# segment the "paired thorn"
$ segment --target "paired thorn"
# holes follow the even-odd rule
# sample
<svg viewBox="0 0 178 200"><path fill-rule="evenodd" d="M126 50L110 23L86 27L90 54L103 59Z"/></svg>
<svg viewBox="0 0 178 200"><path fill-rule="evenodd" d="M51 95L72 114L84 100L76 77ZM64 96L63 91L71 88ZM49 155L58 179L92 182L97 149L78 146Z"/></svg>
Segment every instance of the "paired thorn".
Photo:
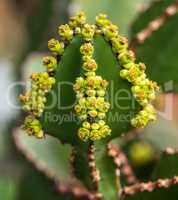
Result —
<svg viewBox="0 0 178 200"><path fill-rule="evenodd" d="M117 167L116 174L117 176L120 175L120 170L121 172L121 173L125 175L127 183L129 184L133 184L138 182L137 178L135 176L133 171L125 154L116 146L112 144L109 144L108 147L108 152L109 156L113 158L115 163Z"/></svg>
<svg viewBox="0 0 178 200"><path fill-rule="evenodd" d="M89 166L91 170L91 176L93 181L96 185L96 188L98 188L98 184L101 178L100 176L100 172L96 167L95 157L94 155L95 149L94 145L91 145L89 149L88 158L89 162Z"/></svg>
<svg viewBox="0 0 178 200"><path fill-rule="evenodd" d="M170 186L177 185L178 183L178 176L174 176L173 178L167 179L159 179L155 181L154 182L150 181L146 183L145 182L141 183L137 183L133 185L124 187L121 192L121 196L127 196L131 195L130 196L134 195L139 192L151 192L155 190L155 189L164 188L169 188Z"/></svg>

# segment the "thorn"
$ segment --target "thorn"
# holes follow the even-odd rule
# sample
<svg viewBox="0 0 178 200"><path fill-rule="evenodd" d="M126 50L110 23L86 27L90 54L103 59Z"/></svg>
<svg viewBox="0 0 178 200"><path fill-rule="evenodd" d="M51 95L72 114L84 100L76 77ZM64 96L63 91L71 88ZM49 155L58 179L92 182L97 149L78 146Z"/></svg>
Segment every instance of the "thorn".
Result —
<svg viewBox="0 0 178 200"><path fill-rule="evenodd" d="M151 182L143 183L137 183L133 185L129 186L127 186L122 189L121 196L126 195L131 196L139 192L145 192L143 191L151 192L156 189L159 188L169 188L170 186L177 185L178 183L178 176L174 176L173 178L167 179L159 179L153 182L149 181Z"/></svg>
<svg viewBox="0 0 178 200"><path fill-rule="evenodd" d="M176 2L168 6L162 14L163 15L161 15L150 22L144 29L137 33L136 38L132 41L130 46L132 50L136 50L136 49L140 44L144 43L145 40L152 35L153 32L158 30L167 20L170 16L172 16L177 13L178 9L178 1L176 1Z"/></svg>
<svg viewBox="0 0 178 200"><path fill-rule="evenodd" d="M117 177L119 173L120 175L120 171L124 174L128 183L128 184L132 184L138 182L137 178L136 178L132 169L126 156L117 146L110 144L108 146L108 155L114 159L114 163L115 163L117 167L116 174Z"/></svg>
<svg viewBox="0 0 178 200"><path fill-rule="evenodd" d="M95 149L94 145L91 145L89 149L88 157L90 170L91 170L91 176L93 181L96 185L96 189L98 189L98 186L100 179L101 181L100 172L96 167L95 158L94 154L95 150Z"/></svg>

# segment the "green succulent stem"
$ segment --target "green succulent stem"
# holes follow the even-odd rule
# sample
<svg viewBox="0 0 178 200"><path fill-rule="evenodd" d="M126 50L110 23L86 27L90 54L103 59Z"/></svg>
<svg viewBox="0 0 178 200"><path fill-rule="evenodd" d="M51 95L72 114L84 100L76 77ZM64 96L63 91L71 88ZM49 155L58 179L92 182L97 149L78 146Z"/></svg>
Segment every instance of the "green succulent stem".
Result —
<svg viewBox="0 0 178 200"><path fill-rule="evenodd" d="M112 200L118 199L120 189L120 178L117 172L118 167L108 152L108 144L111 139L119 136L122 132L130 129L134 127L143 128L148 122L156 119L156 113L151 103L155 98L155 94L158 87L156 83L148 79L145 72L146 66L142 63L136 63L134 53L128 49L128 40L119 34L118 27L111 23L108 19L106 15L101 14L96 17L96 25L87 24L85 14L82 12L71 18L68 24L59 26L58 31L61 40L51 39L48 43L49 50L52 52L52 56L48 56L43 59L43 63L46 68L46 72L33 73L31 77L31 89L24 94L20 96L24 110L30 113L26 118L23 127L29 135L33 135L39 138L44 138L44 133L50 134L58 138L62 142L71 144L73 147L72 161L73 171L75 175L94 195L95 199ZM122 88L130 90L137 108L134 109L134 116L130 123L126 121L121 123L109 120L109 114L113 115L122 112L126 116L131 110L131 100L128 101L129 109L125 111L118 108L111 109L111 102L110 98L106 98L106 93L110 91L109 86L113 80L116 88L115 92ZM80 122L78 124L74 119L70 124L66 122L58 123L45 118L47 114L57 115L63 116L71 114ZM53 93L57 95L61 93L60 103L64 106L68 106L75 102L75 105L71 108L61 109L55 104L52 109L47 108L53 100L51 94ZM68 88L64 85L58 90L58 84L62 82L70 82L72 83L72 87ZM68 56L73 55L75 59L71 61ZM103 54L109 55L109 63L107 57L101 56ZM98 44L106 48L100 49Z"/></svg>

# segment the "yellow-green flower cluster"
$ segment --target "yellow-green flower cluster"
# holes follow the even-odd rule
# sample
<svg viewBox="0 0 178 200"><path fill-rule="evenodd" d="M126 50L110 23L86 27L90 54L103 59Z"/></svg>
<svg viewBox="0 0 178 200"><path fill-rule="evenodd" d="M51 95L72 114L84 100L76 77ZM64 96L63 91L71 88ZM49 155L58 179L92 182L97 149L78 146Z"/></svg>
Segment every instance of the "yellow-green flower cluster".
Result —
<svg viewBox="0 0 178 200"><path fill-rule="evenodd" d="M83 25L81 33L83 37L84 37L86 41L91 41L93 39L95 32L95 26L94 25L84 24L84 27Z"/></svg>
<svg viewBox="0 0 178 200"><path fill-rule="evenodd" d="M26 132L27 130L28 135L31 136L32 136L32 135L37 137L38 138L43 138L44 136L44 135L41 125L40 121L35 118L31 115L30 115L26 117L24 123L22 127Z"/></svg>
<svg viewBox="0 0 178 200"><path fill-rule="evenodd" d="M128 50L128 42L126 38L120 36L117 26L114 25L108 20L106 15L100 14L100 15L96 17L96 24L98 28L104 36L106 40L110 42L112 46L113 52L116 53L119 64L124 68L120 71L120 76L124 79L128 80L133 86L132 87L132 91L134 96L138 102L143 108L143 110L138 113L135 118L131 120L131 124L135 127L140 128L140 127L144 127L150 120L154 120L156 118L156 114L155 110L151 104L150 102L155 99L155 93L158 88L157 84L154 82L149 80L146 76L145 72L146 66L142 63L135 63L135 56L133 52Z"/></svg>
<svg viewBox="0 0 178 200"><path fill-rule="evenodd" d="M69 21L69 25L72 29L73 28L79 27L86 23L86 16L84 12L82 11L80 12L75 16L71 17Z"/></svg>
<svg viewBox="0 0 178 200"><path fill-rule="evenodd" d="M50 51L58 55L62 55L64 51L64 43L63 42L59 42L59 41L55 39L52 39L48 41L48 47Z"/></svg>
<svg viewBox="0 0 178 200"><path fill-rule="evenodd" d="M68 24L63 25L59 26L58 31L59 35L64 39L68 41L71 41L73 38L74 31L72 29Z"/></svg>
<svg viewBox="0 0 178 200"><path fill-rule="evenodd" d="M97 63L92 57L94 50L93 46L90 42L86 42L81 46L80 51L82 55L83 59L83 69L85 74L85 78L81 77L77 78L74 87L75 92L76 90L77 102L75 109L76 113L78 114L79 118L82 122L82 127L78 129L78 134L80 138L84 141L92 140L92 141L100 139L110 135L111 131L109 126L105 124L105 120L106 114L110 107L110 103L106 102L104 97L105 95L108 82L100 77L102 76L97 76L95 72L97 68ZM88 36L86 36L86 37L88 41Z"/></svg>
<svg viewBox="0 0 178 200"><path fill-rule="evenodd" d="M20 95L20 99L24 105L23 104L23 109L28 112L32 113L34 116L39 117L40 117L43 112L46 100L45 94L48 93L52 86L55 82L55 79L49 76L47 72L36 72L31 75L31 90L28 91L24 94L26 95Z"/></svg>
<svg viewBox="0 0 178 200"><path fill-rule="evenodd" d="M150 120L156 120L156 111L154 107L150 104L146 104L148 105L145 105L141 111L136 115L136 117L131 120L131 123L136 127L143 127L147 125Z"/></svg>
<svg viewBox="0 0 178 200"><path fill-rule="evenodd" d="M57 61L55 57L51 56L47 56L43 58L43 64L47 69L48 72L53 72L57 67Z"/></svg>

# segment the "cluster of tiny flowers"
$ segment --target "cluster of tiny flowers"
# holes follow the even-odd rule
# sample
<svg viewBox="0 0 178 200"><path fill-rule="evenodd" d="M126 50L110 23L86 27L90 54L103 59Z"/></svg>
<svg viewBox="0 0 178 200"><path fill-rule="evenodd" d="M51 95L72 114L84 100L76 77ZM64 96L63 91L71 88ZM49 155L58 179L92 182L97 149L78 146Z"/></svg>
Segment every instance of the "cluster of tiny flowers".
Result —
<svg viewBox="0 0 178 200"><path fill-rule="evenodd" d="M39 124L37 119L35 119L36 116L36 118L40 117L43 112L45 106L46 98L45 96L49 91L52 87L52 86L55 82L55 79L49 76L47 72L40 72L36 73L33 73L31 77L31 90L27 91L24 95L20 95L20 99L23 104L23 109L27 112L31 113L30 117L26 117L24 125L23 129L24 128L30 136L31 134L32 136L33 128L34 127L35 127L33 136L34 135L39 138L40 138L42 133L40 127L41 127L40 125L38 129L37 127ZM32 125L27 128L29 123L32 123ZM32 118L32 114L33 116L33 121ZM31 126L34 125L35 123L35 126ZM38 131L39 129L39 133Z"/></svg>
<svg viewBox="0 0 178 200"><path fill-rule="evenodd" d="M136 115L136 117L131 120L131 124L135 127L140 128L144 127L150 120L155 120L156 118L156 112L150 102L155 99L155 93L158 88L157 84L154 82L149 80L146 76L145 72L146 66L142 63L135 63L135 56L133 52L128 50L128 42L126 38L120 36L117 26L113 25L108 19L106 15L102 14L100 14L100 15L96 17L96 25L102 34L104 34L105 39L111 43L113 52L117 55L117 58L119 63L123 68L120 72L120 76L124 79L128 80L133 86L131 88L134 96L143 109Z"/></svg>
<svg viewBox="0 0 178 200"><path fill-rule="evenodd" d="M44 134L42 129L40 121L33 116L31 115L30 115L26 117L24 123L22 127L28 134L30 136L34 135L35 136L38 138L43 138Z"/></svg>
<svg viewBox="0 0 178 200"><path fill-rule="evenodd" d="M20 95L20 99L23 104L23 110L30 113L30 115L26 117L24 123L23 128L28 134L29 135L33 135L37 137L37 138L41 138L43 137L43 133L40 122L38 119L42 114L44 110L46 101L46 95L52 88L52 87L55 83L55 78L51 76L51 72L54 72L57 67L57 61L56 56L61 55L63 54L64 50L64 43L59 41L55 39L52 39L48 41L48 46L49 50L53 53L54 56L47 56L43 58L43 64L46 68L46 72L38 72L32 73L31 78L31 89L24 94L25 95Z"/></svg>
<svg viewBox="0 0 178 200"><path fill-rule="evenodd" d="M82 12L80 12L75 16L71 17L69 21L69 26L72 28L80 27L86 23L86 17L85 13L81 11Z"/></svg>
<svg viewBox="0 0 178 200"><path fill-rule="evenodd" d="M63 42L59 42L59 41L55 39L52 39L48 41L48 47L51 52L57 55L62 55L64 51L64 43Z"/></svg>
<svg viewBox="0 0 178 200"><path fill-rule="evenodd" d="M80 138L84 141L92 140L93 141L103 138L111 134L111 131L108 125L105 124L105 120L106 114L110 107L110 103L106 102L104 97L106 92L106 90L108 83L105 79L104 81L101 76L97 76L95 72L97 69L97 63L92 57L94 50L93 46L90 42L86 42L81 46L80 51L82 55L83 59L83 69L85 73L85 78L81 77L77 78L73 88L76 92L77 100L77 105L75 106L75 110L79 117L82 123L82 127L78 129L78 134ZM89 38L87 34L86 40L88 41Z"/></svg>
<svg viewBox="0 0 178 200"><path fill-rule="evenodd" d="M86 21L86 17L84 12L80 12L75 16L70 18L69 22L70 23L59 26L58 31L59 34L62 39L66 41L71 41L73 38L75 34L81 34L81 27L85 26Z"/></svg>
<svg viewBox="0 0 178 200"><path fill-rule="evenodd" d="M53 84L55 83L55 79L49 76L47 72L36 72L31 75L31 90L28 91L24 94L26 95L20 95L20 99L24 105L23 104L23 109L28 112L32 113L34 116L39 117L40 117L44 109L45 104L46 100L45 94L51 89Z"/></svg>

